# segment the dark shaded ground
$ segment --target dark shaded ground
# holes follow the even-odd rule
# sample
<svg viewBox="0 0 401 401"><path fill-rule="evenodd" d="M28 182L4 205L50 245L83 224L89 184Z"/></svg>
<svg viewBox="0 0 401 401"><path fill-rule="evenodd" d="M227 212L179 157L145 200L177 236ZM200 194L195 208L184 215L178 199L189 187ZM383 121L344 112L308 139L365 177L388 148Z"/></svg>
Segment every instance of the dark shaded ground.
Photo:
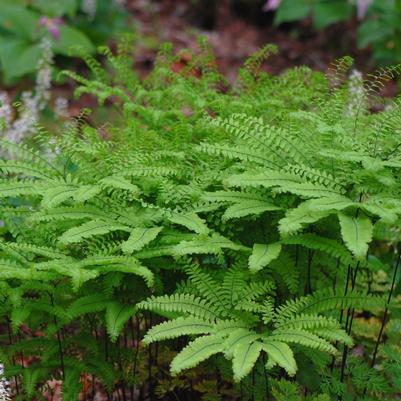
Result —
<svg viewBox="0 0 401 401"><path fill-rule="evenodd" d="M277 44L280 50L279 54L266 63L266 68L275 74L295 65L307 65L314 69L325 70L330 62L344 55L350 55L356 59L356 68L366 71L373 70L373 65L369 62L370 50L359 50L356 45L356 30L357 24L355 20L345 24L336 24L325 30L318 32L314 30L310 20L292 24L284 24L278 27L273 24L274 13L261 11L264 1L250 0L200 0L196 1L184 0L164 0L160 1L144 0L129 0L128 7L138 24L139 30L144 36L157 38L158 42L171 41L177 49L186 47L196 48L196 36L200 34L207 36L215 51L220 69L232 81L238 68L247 56L266 43ZM139 60L139 68L147 68L154 58L153 51L142 50Z"/></svg>

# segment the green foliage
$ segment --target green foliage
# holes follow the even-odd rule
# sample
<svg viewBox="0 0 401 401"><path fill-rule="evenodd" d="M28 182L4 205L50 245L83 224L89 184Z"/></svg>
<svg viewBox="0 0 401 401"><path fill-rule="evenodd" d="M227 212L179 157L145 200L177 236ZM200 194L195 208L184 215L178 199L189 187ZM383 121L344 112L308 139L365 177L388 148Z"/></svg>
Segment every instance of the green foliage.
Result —
<svg viewBox="0 0 401 401"><path fill-rule="evenodd" d="M322 29L337 22L350 20L356 12L357 16L360 21L357 33L358 45L362 48L369 46L373 49L373 57L377 64L382 65L389 65L401 62L400 54L401 42L401 33L399 25L399 21L401 16L401 3L397 0L375 0L371 1L367 0L358 1L342 0L299 0L295 1L289 0L282 0L279 5L275 17L275 23L278 24L285 22L298 21L312 16L314 27L317 29Z"/></svg>
<svg viewBox="0 0 401 401"><path fill-rule="evenodd" d="M374 78L363 83L366 97L350 112L351 95L346 77L349 58L341 59L328 77L300 67L276 77L260 72L261 61L276 49L268 45L247 61L232 89L225 88L206 42L200 39L200 55L193 55L184 72L174 73L176 58L168 44L161 49L154 71L143 82L131 68L130 39L126 37L115 53L101 48L111 70L101 71L91 57L86 58L97 79L89 80L72 73L65 73L78 81L77 95L90 92L102 103L111 101L122 113L114 122L107 125L107 141L80 116L54 138L55 153L45 132L37 135L38 150L1 142L4 149L13 149L14 158L0 160L0 210L2 222L0 248L0 318L9 331L0 337L8 377L17 377L21 400L36 396L49 377L62 381L65 398L73 400L82 389L80 376L94 376L108 392L135 393L140 387L162 395L197 388L205 400L236 396L246 399L305 400L324 401L349 397L371 400L394 399L399 392L399 292L398 259L401 206L399 126L401 111L398 99L379 113L368 112L382 83L398 69L383 70ZM23 368L17 356L22 352L35 362ZM375 322L374 329L360 329L361 322ZM163 368L169 363L173 378Z"/></svg>
<svg viewBox="0 0 401 401"><path fill-rule="evenodd" d="M40 41L43 35L48 35L52 42L52 48L55 54L69 57L82 55L82 50L86 53L93 53L96 45L103 45L111 37L115 36L123 26L123 22L125 14L113 1L107 2L98 0L94 2L95 15L85 15L84 2L76 0L56 0L49 2L41 0L28 1L24 0L19 1L1 0L0 31L0 69L2 73L2 79L5 84L11 84L26 74L34 73L41 55Z"/></svg>

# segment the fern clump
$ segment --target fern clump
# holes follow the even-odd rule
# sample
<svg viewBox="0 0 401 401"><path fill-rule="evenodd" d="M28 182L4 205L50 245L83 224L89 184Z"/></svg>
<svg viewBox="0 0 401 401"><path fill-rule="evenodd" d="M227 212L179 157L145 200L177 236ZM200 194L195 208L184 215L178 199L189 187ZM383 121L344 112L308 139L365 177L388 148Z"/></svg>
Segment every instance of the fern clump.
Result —
<svg viewBox="0 0 401 401"><path fill-rule="evenodd" d="M356 106L347 82L348 57L337 62L327 76L301 67L277 77L259 71L264 58L276 51L269 45L247 60L232 88L228 90L206 41L200 39L200 54L191 56L187 66L177 74L173 67L177 59L168 44L161 49L153 72L143 81L131 70L131 37L122 40L116 53L100 48L109 62L105 71L95 59L85 57L93 76L86 78L66 72L78 82L77 95L89 93L120 111L116 120L95 130L87 110L51 141L43 129L36 137L37 148L1 142L14 158L0 160L0 211L3 224L0 241L0 272L1 318L6 329L0 339L4 346L0 354L19 399L33 399L49 378L61 379L64 400L75 400L86 391L81 377L90 377L93 386L100 381L111 398L114 390L128 399L167 394L179 386L194 393L191 367L205 380L195 386L206 400L234 393L243 399L301 400L305 391L308 400L359 399L390 399L398 393L399 352L397 328L400 200L400 105L397 99L377 113L370 113L371 103L378 103L377 91L398 69L383 70L364 82L364 98ZM210 384L205 365L220 373L216 386ZM366 336L369 321L377 322L371 338ZM167 374L162 366L171 361L170 372L181 380ZM186 346L176 339L183 335L189 340ZM31 363L19 361L21 350ZM154 343L167 340L160 350ZM376 367L386 367L382 375Z"/></svg>

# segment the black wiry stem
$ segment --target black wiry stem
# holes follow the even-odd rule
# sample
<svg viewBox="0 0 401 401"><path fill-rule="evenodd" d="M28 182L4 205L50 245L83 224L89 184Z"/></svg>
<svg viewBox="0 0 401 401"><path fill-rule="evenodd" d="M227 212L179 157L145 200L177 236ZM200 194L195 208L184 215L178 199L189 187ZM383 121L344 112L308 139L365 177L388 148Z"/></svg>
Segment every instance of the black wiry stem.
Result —
<svg viewBox="0 0 401 401"><path fill-rule="evenodd" d="M62 373L62 380L65 381L65 374L64 359L64 355L60 330L58 327L58 323L56 315L53 315L53 317L54 323L57 329L57 337L59 352L60 361ZM50 292L49 294L50 298L52 307L54 307L54 300L53 296Z"/></svg>
<svg viewBox="0 0 401 401"><path fill-rule="evenodd" d="M268 375L266 365L266 355L267 354L263 353L263 357L262 358L264 373L265 382L266 394L266 401L270 401L269 383L268 379Z"/></svg>
<svg viewBox="0 0 401 401"><path fill-rule="evenodd" d="M375 364L379 347L384 329L387 322L389 307L393 293L395 285L395 283L401 259L401 252L399 252L396 264L393 275L392 282L390 290L382 320L381 325L378 336L376 342L375 347L370 365L371 368L373 368ZM365 386L363 393L364 397L366 394L367 390L367 386Z"/></svg>
<svg viewBox="0 0 401 401"><path fill-rule="evenodd" d="M401 252L399 252L395 268L393 275L392 282L386 306L382 320L381 326L374 350L373 357L371 362L371 366L373 367L376 361L377 354L381 339L387 320L388 313L389 309L389 304L390 304L394 289L395 285L395 283L399 268L401 259Z"/></svg>

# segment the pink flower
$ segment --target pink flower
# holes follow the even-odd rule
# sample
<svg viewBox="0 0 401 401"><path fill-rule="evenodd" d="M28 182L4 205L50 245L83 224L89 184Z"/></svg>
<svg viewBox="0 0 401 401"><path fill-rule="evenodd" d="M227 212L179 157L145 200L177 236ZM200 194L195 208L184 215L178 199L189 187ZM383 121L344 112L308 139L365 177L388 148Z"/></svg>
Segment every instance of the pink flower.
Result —
<svg viewBox="0 0 401 401"><path fill-rule="evenodd" d="M272 11L276 10L279 6L281 2L281 0L267 0L263 7L262 6L262 10L266 12L271 11Z"/></svg>
<svg viewBox="0 0 401 401"><path fill-rule="evenodd" d="M360 20L364 18L369 8L373 1L374 0L358 0L356 1L357 13L357 18Z"/></svg>
<svg viewBox="0 0 401 401"><path fill-rule="evenodd" d="M45 16L41 16L39 22L40 25L45 27L50 35L56 40L59 40L60 36L60 27L64 22L61 17L50 18Z"/></svg>

